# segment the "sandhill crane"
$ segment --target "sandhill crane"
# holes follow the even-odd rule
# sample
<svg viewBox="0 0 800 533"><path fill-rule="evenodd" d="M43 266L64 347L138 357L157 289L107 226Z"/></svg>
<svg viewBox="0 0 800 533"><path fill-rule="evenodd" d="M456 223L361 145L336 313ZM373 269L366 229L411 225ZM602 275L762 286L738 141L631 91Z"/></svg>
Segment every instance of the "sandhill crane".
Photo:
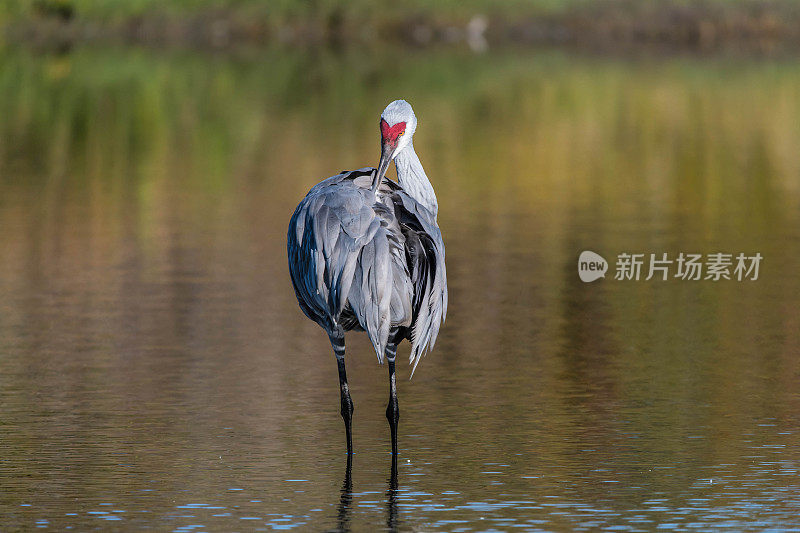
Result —
<svg viewBox="0 0 800 533"><path fill-rule="evenodd" d="M393 459L396 465L399 411L395 375L396 346L405 338L411 341L410 363L414 371L422 356L433 347L447 308L447 292L444 243L437 222L438 205L434 190L411 143L418 122L410 104L402 99L389 104L380 116L381 154L378 167L343 172L316 184L299 204L290 220L287 242L289 270L299 305L306 316L321 326L328 334L338 365L342 416L344 420L349 464L352 456L352 404L345 369L345 332L351 330L366 331L381 365L385 356L389 368L390 395L386 413L391 432ZM395 161L399 185L384 176L391 161Z"/></svg>

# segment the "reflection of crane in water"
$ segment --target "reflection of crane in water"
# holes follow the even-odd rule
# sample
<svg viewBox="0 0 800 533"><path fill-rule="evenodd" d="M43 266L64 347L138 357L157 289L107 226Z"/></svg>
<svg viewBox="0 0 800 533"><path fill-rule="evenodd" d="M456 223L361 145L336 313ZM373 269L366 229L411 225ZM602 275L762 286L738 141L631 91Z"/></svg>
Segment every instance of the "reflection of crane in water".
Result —
<svg viewBox="0 0 800 533"><path fill-rule="evenodd" d="M351 520L351 513L353 506L352 474L351 462L348 461L345 477L340 490L340 496L339 503L337 507L337 527L328 531L340 533L349 533L351 530L350 524ZM390 475L386 492L386 531L390 533L397 533L400 522L398 512L398 489L397 466L396 461L393 461Z"/></svg>
<svg viewBox="0 0 800 533"><path fill-rule="evenodd" d="M388 360L390 380L390 396L386 414L391 428L393 459L397 458L397 427L399 416L395 376L395 357L398 344L405 338L412 342L410 361L415 368L424 353L433 347L447 308L447 293L444 246L436 218L438 209L435 193L413 148L412 139L418 121L411 107L405 100L397 100L388 105L381 115L381 155L378 167L343 172L316 185L299 204L290 221L287 242L290 274L299 304L305 315L319 324L328 333L338 364L341 398L341 413L345 423L349 463L352 455L351 423L353 410L346 377L344 334L350 330L365 330L380 361ZM399 185L383 176L392 160L396 165Z"/></svg>

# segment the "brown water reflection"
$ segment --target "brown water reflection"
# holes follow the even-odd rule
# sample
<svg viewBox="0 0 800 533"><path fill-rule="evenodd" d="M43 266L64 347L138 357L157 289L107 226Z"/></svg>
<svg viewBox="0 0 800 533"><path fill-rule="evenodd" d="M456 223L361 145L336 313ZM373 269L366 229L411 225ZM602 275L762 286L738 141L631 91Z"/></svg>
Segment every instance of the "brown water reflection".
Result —
<svg viewBox="0 0 800 533"><path fill-rule="evenodd" d="M112 526L224 530L242 529L465 530L724 527L736 530L798 525L798 488L800 193L800 66L793 62L690 59L613 60L546 53L472 56L453 51L395 56L274 52L228 56L80 50L57 57L5 51L0 76L0 296L1 511L3 528ZM325 335L298 311L285 265L285 229L293 207L314 182L339 170L375 163L377 112L398 95L411 99L421 119L415 144L439 194L452 304L436 350L422 362L413 382L399 380L401 463L396 491L390 479L385 373L363 337L348 338L356 452L351 480L346 479L336 369ZM765 257L758 282L580 282L575 271L576 256L586 248L614 258L619 252L759 252Z"/></svg>

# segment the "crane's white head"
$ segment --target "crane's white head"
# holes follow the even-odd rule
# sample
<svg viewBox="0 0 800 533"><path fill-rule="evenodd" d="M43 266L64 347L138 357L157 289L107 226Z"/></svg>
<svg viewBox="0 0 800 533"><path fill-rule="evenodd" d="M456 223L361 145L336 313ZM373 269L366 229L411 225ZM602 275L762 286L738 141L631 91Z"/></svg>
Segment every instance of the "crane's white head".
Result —
<svg viewBox="0 0 800 533"><path fill-rule="evenodd" d="M378 167L378 181L382 180L390 162L395 159L404 148L410 144L417 125L417 119L410 104L404 100L395 100L386 107L381 115L380 125L381 139L381 155Z"/></svg>

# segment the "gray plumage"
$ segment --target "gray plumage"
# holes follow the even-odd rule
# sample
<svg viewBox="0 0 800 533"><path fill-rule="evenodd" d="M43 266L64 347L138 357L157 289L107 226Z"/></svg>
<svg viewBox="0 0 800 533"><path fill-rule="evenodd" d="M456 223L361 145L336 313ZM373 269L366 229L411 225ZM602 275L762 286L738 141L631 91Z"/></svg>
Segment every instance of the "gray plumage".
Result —
<svg viewBox="0 0 800 533"><path fill-rule="evenodd" d="M384 177L374 195L370 189L376 169L365 168L355 171L343 172L316 185L297 207L290 221L288 236L289 268L298 301L303 312L333 336L352 329L366 331L382 364L391 329L401 333L406 330L412 343L410 362L415 368L423 354L434 346L440 326L446 315L447 293L444 245L435 215L404 191L398 184Z"/></svg>

